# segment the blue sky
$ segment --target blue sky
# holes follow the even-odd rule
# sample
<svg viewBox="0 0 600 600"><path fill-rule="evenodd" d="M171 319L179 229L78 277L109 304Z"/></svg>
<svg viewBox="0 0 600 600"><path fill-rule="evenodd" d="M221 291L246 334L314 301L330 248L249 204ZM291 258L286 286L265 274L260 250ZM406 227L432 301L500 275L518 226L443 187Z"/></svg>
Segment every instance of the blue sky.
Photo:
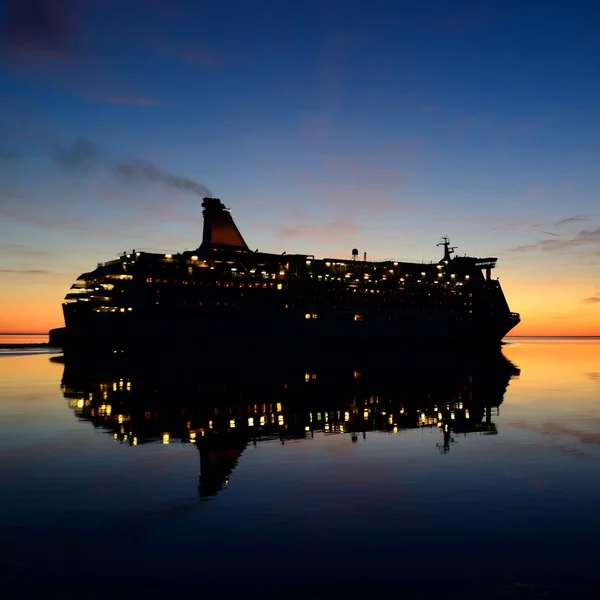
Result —
<svg viewBox="0 0 600 600"><path fill-rule="evenodd" d="M204 188L228 204L249 245L263 249L344 257L356 246L373 258L438 259L438 237L447 233L463 254L499 256L498 272L512 308L523 313L522 331L590 331L600 334L600 220L598 210L600 131L599 6L591 2L383 2L234 2L211 4L180 0L27 0L7 0L0 4L0 283L5 289L0 330L37 329L60 324L60 301L74 277L127 248L178 250L198 246L201 234L201 199ZM23 305L33 321L25 323Z"/></svg>

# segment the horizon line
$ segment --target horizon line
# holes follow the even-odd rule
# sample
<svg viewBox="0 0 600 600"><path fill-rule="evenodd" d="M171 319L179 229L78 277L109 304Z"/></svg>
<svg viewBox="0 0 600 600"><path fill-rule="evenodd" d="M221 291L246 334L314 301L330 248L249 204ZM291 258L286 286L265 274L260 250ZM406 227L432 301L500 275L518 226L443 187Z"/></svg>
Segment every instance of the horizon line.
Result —
<svg viewBox="0 0 600 600"><path fill-rule="evenodd" d="M600 334L584 335L564 334L566 335L553 335L508 335L501 339L512 338L600 338ZM9 335L19 336L32 335L49 335L50 331L42 333L40 332L0 332L0 336Z"/></svg>

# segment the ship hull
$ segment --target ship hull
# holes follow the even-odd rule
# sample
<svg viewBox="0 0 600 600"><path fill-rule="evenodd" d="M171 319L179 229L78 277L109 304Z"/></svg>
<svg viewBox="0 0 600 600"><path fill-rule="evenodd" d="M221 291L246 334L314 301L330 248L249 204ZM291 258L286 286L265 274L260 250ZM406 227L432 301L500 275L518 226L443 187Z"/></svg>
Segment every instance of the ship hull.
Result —
<svg viewBox="0 0 600 600"><path fill-rule="evenodd" d="M499 347L503 338L516 324L509 317L495 316L469 316L445 318L441 316L396 315L393 320L365 318L362 322L353 322L350 314L320 314L318 319L306 318L306 314L290 315L287 311L244 314L216 312L201 313L162 313L145 315L88 313L71 315L61 336L55 336L62 346L86 348L122 349L129 348L154 348L168 346L199 349L223 348L227 349L264 347L282 349L286 348L353 349L372 349L379 344L391 349L401 347Z"/></svg>

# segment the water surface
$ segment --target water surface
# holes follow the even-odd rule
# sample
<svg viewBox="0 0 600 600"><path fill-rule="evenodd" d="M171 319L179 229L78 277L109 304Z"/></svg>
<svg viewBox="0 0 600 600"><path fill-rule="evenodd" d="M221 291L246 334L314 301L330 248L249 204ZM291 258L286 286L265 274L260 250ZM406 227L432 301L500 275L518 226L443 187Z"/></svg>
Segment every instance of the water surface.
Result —
<svg viewBox="0 0 600 600"><path fill-rule="evenodd" d="M335 357L324 361L228 363L226 356L210 362L190 355L184 360L66 360L55 355L23 354L0 357L0 473L2 491L0 570L12 597L28 592L81 593L91 597L129 592L150 597L215 590L260 597L304 595L352 597L436 595L461 598L594 596L600 547L600 340L513 339L503 349L504 358L445 356L389 358L382 364L336 364Z"/></svg>

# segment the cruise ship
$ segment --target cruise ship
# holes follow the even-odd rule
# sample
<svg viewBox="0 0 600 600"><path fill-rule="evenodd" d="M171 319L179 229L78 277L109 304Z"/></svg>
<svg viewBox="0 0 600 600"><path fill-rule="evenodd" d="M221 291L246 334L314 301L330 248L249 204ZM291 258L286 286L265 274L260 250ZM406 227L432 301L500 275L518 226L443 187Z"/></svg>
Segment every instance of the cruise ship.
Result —
<svg viewBox="0 0 600 600"><path fill-rule="evenodd" d="M521 321L518 313L511 312L499 282L491 276L498 259L456 256L448 238L442 238L443 257L435 262L370 261L355 248L349 258L318 258L309 254L268 253L250 250L229 211L218 198L203 198L203 241L196 250L170 254L130 251L79 276L63 300L65 327L51 331L51 343L75 347L152 347L166 343L206 348L291 347L346 348L384 342L397 346L499 346L503 337Z"/></svg>

